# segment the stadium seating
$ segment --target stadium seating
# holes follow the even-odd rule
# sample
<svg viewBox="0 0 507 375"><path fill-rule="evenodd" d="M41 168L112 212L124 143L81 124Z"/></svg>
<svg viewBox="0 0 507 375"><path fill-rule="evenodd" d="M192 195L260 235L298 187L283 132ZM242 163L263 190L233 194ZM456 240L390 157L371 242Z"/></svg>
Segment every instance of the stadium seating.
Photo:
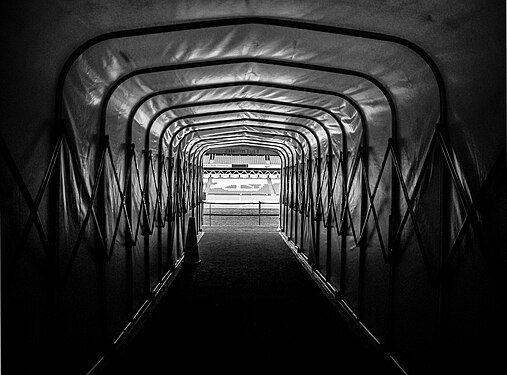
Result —
<svg viewBox="0 0 507 375"><path fill-rule="evenodd" d="M204 155L203 161L204 165L218 165L225 164L230 165L234 164L247 165L251 164L258 165L280 165L280 156L269 155L265 156L266 155L213 155L213 158L210 154Z"/></svg>

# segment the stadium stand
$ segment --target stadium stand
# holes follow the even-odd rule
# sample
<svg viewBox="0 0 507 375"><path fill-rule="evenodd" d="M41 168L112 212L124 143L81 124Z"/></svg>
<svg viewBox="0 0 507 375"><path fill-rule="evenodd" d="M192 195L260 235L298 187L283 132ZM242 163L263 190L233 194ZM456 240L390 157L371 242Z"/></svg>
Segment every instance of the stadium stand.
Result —
<svg viewBox="0 0 507 375"><path fill-rule="evenodd" d="M205 181L205 191L207 196L218 195L275 195L279 194L279 188L280 184L279 179L274 181L270 178L244 179L218 178L210 176Z"/></svg>
<svg viewBox="0 0 507 375"><path fill-rule="evenodd" d="M279 195L280 189L280 179L279 170L273 169L279 167L281 160L279 156L271 155L237 155L215 154L206 154L203 159L204 168L203 181L207 199L213 199L213 196L255 195L266 196Z"/></svg>
<svg viewBox="0 0 507 375"><path fill-rule="evenodd" d="M280 156L268 155L225 155L205 154L203 160L203 164L211 166L214 165L221 165L225 164L230 165L236 164L249 165L274 165L276 166L281 164Z"/></svg>

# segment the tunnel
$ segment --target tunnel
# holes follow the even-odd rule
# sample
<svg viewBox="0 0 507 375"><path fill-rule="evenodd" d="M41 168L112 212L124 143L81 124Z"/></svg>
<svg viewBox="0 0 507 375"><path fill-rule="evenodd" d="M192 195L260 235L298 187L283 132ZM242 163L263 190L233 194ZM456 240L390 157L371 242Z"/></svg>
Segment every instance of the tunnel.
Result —
<svg viewBox="0 0 507 375"><path fill-rule="evenodd" d="M154 372L155 363L165 374L220 370L228 360L234 373L315 372L419 374L498 374L507 371L506 317L507 211L505 60L505 1L408 1L282 0L66 1L40 2L28 0L2 6L2 124L0 128L1 367L5 374L101 374ZM209 225L211 205L206 206L206 161L224 148L273 156L279 162L275 224L270 230L254 224L222 228ZM246 326L246 318L255 316L255 326ZM200 264L189 265L196 252ZM224 361L216 356L229 349ZM220 305L215 319L211 310Z"/></svg>

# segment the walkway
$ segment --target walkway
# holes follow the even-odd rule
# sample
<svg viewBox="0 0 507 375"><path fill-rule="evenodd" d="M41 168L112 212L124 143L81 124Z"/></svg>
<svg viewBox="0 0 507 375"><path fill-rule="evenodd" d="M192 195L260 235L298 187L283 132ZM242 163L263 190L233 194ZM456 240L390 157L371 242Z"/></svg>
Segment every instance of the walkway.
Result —
<svg viewBox="0 0 507 375"><path fill-rule="evenodd" d="M123 367L110 373L172 373L173 369L202 374L217 370L219 375L225 372L240 374L251 373L259 374L301 372L314 373L322 371L344 374L388 373L383 365L361 346L357 339L338 318L338 314L287 247L276 230L259 227L248 229L211 227L207 229L199 245L202 262L198 266L182 269L159 304L144 330L139 334L123 360Z"/></svg>

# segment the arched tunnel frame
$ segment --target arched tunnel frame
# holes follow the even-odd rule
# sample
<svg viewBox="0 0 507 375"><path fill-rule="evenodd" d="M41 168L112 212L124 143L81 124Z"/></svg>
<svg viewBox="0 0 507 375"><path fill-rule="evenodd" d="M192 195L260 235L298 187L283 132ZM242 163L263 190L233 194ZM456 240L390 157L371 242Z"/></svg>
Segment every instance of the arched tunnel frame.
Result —
<svg viewBox="0 0 507 375"><path fill-rule="evenodd" d="M275 128L267 126L251 125L240 124L221 127L216 127L217 130L225 130L238 128L237 132L228 132L228 134L234 134L247 133L257 137L263 136L269 139L269 135L256 133L251 133L250 131L242 129L241 128L246 126L250 128L259 128L264 129L268 128L275 129L289 133L293 132L303 136L307 144L307 146L311 148L310 143L307 137L303 135L303 133L296 130L289 130L285 128ZM199 160L197 165L202 167L202 157L206 144L210 140L216 140L217 137L208 137L204 140L198 139L193 143L192 143L188 152L189 160L192 153L192 149L196 147L197 149L194 154L194 158ZM294 139L298 144L301 151L301 160L308 160L310 164L312 159L311 151L309 151L308 159L305 158L305 154L303 146L301 142L295 138L293 138L288 134L286 135L272 135L272 137L288 137ZM291 151L292 156L289 159L289 155L283 155L283 162L282 173L284 168L288 167L288 163L291 158L292 164L297 163L296 155ZM224 132L220 131L216 135L223 137ZM201 149L195 146L203 142L203 146ZM208 129L200 129L192 131L195 132L205 131ZM281 227L286 228L283 224ZM200 152L200 156L196 155ZM187 147L190 142L184 147ZM191 134L190 132L186 136Z"/></svg>
<svg viewBox="0 0 507 375"><path fill-rule="evenodd" d="M343 28L286 20L251 17L185 23L181 24L109 33L93 38L76 49L65 63L58 79L55 109L55 120L58 127L62 126L61 116L62 110L63 88L67 74L76 58L92 45L111 38L116 38L186 30L197 28L219 27L225 25L263 24L329 33L390 42L399 44L412 50L424 60L434 74L440 95L440 122L437 126L431 145L439 141L445 158L445 164L451 173L452 180L467 211L467 218L462 228L466 227L467 220L474 225L476 213L474 205L470 203L470 197L463 189L461 178L457 173L447 141L446 127L447 119L447 102L444 82L437 65L425 51L415 44L402 38L381 34ZM40 220L37 215L37 211L56 164L61 142L61 138L56 142L55 152L47 169L35 200L30 199L30 193L22 192L30 209L30 214L26 228L35 225L43 243L44 231L41 227ZM5 147L0 147L21 191L25 185L12 159ZM226 63L234 64L242 61L266 64L279 64L267 59L239 58ZM396 110L388 89L380 87L391 107L393 124L396 124ZM100 138L101 152L104 158L108 150L107 135L104 129ZM396 153L397 148L395 135L396 127L393 127L393 136L389 143L386 155L390 152ZM93 185L89 207L93 207L95 191L98 185ZM197 67L200 63L180 64L181 69ZM300 68L302 65L283 62L281 66ZM84 223L85 227L90 214L95 215L92 209L88 209ZM150 73L150 70L141 70L131 75ZM323 70L338 73L337 69L324 67ZM208 61L202 66L214 66L216 62ZM56 258L58 258L58 244L54 243ZM446 206L442 205L442 214L446 216ZM133 317L135 321L140 315L140 309ZM102 106L104 114L107 106L103 101ZM120 342L124 331L114 343ZM421 168L422 171L428 158L424 157L425 162ZM395 162L393 162L393 168L399 169ZM451 256L455 249L453 244L451 251ZM416 183L416 192L419 184L419 179ZM448 191L445 185L441 191ZM1 137L1 146L5 144ZM122 82L116 81L118 87ZM105 122L101 123L105 130ZM406 201L410 205L411 198ZM340 74L346 74L344 69ZM225 63L221 60L218 64ZM96 178L100 177L99 171ZM147 301L147 306L152 302ZM155 67L153 71L160 69ZM390 343L387 343L387 351ZM398 232L402 230L399 226ZM401 188L404 189L403 182ZM98 205L100 209L100 199Z"/></svg>
<svg viewBox="0 0 507 375"><path fill-rule="evenodd" d="M323 127L325 126L320 121L310 117L293 114L279 114L269 111L240 109L242 110L232 110L217 112L194 114L175 118L165 125L160 138L162 140L166 130L174 123L182 119L193 119L203 117L208 117L218 115L239 114L243 113L266 114L289 117L300 118L316 122ZM317 149L316 172L317 181L316 182L318 188L321 189L321 155L318 135L312 128L303 124L284 122L272 120L257 119L256 121L274 124L298 126L306 129L312 133L316 140ZM180 131L193 126L193 124L180 127L172 136L171 139L174 139ZM319 220L322 218L320 203L317 207L316 219ZM331 140L328 133L328 153L332 155ZM319 230L317 231L315 247L319 249ZM331 178L328 178L328 192L331 192ZM172 140L169 143L169 154L172 155ZM162 146L160 141L159 146L159 154L162 154ZM200 106L202 105L193 103L188 107ZM315 257L318 265L318 254ZM330 226L328 229L328 237L330 234ZM146 141L146 148L150 142ZM328 161L328 165L332 167L332 164ZM206 105L209 103L205 102L201 104ZM217 121L213 123L219 123L222 121ZM237 121L235 118L230 121ZM154 124L151 120L149 124ZM164 111L160 111L158 115ZM343 182L347 179L343 178Z"/></svg>

